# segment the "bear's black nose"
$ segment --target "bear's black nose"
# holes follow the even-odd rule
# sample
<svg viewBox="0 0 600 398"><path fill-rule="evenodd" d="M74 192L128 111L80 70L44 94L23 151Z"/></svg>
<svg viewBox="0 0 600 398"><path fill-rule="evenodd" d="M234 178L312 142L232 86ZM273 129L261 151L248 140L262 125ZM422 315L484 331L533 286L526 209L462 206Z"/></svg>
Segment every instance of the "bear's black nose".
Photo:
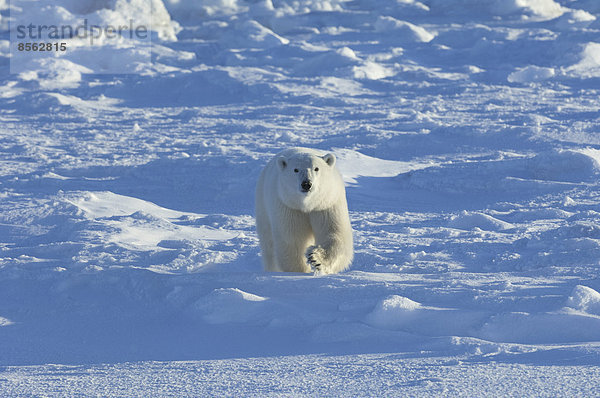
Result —
<svg viewBox="0 0 600 398"><path fill-rule="evenodd" d="M310 181L308 180L304 180L303 182L302 180L301 187L303 192L307 192L311 189L312 185Z"/></svg>

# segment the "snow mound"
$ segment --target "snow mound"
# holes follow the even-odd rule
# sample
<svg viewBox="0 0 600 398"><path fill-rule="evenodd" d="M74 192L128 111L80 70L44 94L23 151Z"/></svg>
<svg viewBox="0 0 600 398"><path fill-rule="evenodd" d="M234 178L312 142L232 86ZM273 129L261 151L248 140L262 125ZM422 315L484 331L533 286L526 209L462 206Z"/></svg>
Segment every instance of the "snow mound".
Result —
<svg viewBox="0 0 600 398"><path fill-rule="evenodd" d="M425 306L406 297L396 295L392 295L380 301L366 317L366 322L372 326L382 329L395 330L430 336L464 335L479 322L484 318L484 314L477 312L435 307Z"/></svg>
<svg viewBox="0 0 600 398"><path fill-rule="evenodd" d="M254 20L249 20L241 23L236 30L232 32L232 35L228 36L227 43L230 45L251 48L255 47L266 48L289 44L289 40L276 34L270 29L262 25L258 22Z"/></svg>
<svg viewBox="0 0 600 398"><path fill-rule="evenodd" d="M245 10L247 8L237 0L204 0L200 1L196 0L166 0L165 3L166 8L175 16L179 18L196 18L204 16L217 16L234 14Z"/></svg>
<svg viewBox="0 0 600 398"><path fill-rule="evenodd" d="M528 161L526 172L533 178L542 180L575 182L595 179L595 177L600 170L600 150L589 148L574 150L559 150L540 153Z"/></svg>
<svg viewBox="0 0 600 398"><path fill-rule="evenodd" d="M532 65L519 69L508 76L508 81L512 83L525 83L541 81L546 80L555 76L555 70L552 68L540 67Z"/></svg>
<svg viewBox="0 0 600 398"><path fill-rule="evenodd" d="M324 96L331 95L341 94L349 96L356 96L365 94L370 92L362 86L362 84L350 78L341 78L330 76L326 76L321 79L320 88L321 90L320 95Z"/></svg>
<svg viewBox="0 0 600 398"><path fill-rule="evenodd" d="M296 65L294 69L297 74L301 76L329 76L348 77L354 79L363 79L376 80L395 75L396 71L392 68L383 66L376 62L369 60L363 60L350 48L346 46L334 50L318 48L317 52L313 49L309 50L305 53L304 60Z"/></svg>
<svg viewBox="0 0 600 398"><path fill-rule="evenodd" d="M356 79L362 79L377 80L392 76L396 73L392 68L385 67L375 62L369 61L365 61L363 65L357 66L352 67L353 75Z"/></svg>
<svg viewBox="0 0 600 398"><path fill-rule="evenodd" d="M553 0L493 0L492 10L496 12L499 15L507 15L518 14L531 15L543 19L553 19L558 17L565 13L567 9L562 6Z"/></svg>
<svg viewBox="0 0 600 398"><path fill-rule="evenodd" d="M265 304L268 299L236 288L220 288L214 290L206 296L196 301L192 306L192 310L200 315L203 320L211 324L217 324L247 322L254 320L258 317L262 317L269 315L269 311L265 311Z"/></svg>
<svg viewBox="0 0 600 398"><path fill-rule="evenodd" d="M273 8L277 13L277 15L288 15L307 14L313 12L322 12L343 11L343 5L347 0L302 0L292 1L274 0L276 1L268 0L263 0L267 6L262 6L265 8Z"/></svg>
<svg viewBox="0 0 600 398"><path fill-rule="evenodd" d="M556 18L569 10L553 0L487 0L483 1L479 0L429 0L424 2L430 8L432 13L441 14L468 15L479 14L483 13L488 15L506 17L507 16L519 16L523 18L531 18L537 20L548 20Z"/></svg>
<svg viewBox="0 0 600 398"><path fill-rule="evenodd" d="M573 308L573 309L591 314L600 316L600 293L591 288L581 285L577 285L573 290L567 301L567 307Z"/></svg>
<svg viewBox="0 0 600 398"><path fill-rule="evenodd" d="M597 341L600 337L600 317L562 312L544 313L511 312L493 315L477 333L478 337L495 342L507 342L533 344L574 342L579 341Z"/></svg>
<svg viewBox="0 0 600 398"><path fill-rule="evenodd" d="M311 57L311 56L298 64L295 68L297 74L304 76L326 75L340 69L358 65L360 65L361 60L350 47L343 47L335 50L320 51Z"/></svg>
<svg viewBox="0 0 600 398"><path fill-rule="evenodd" d="M83 211L89 219L107 218L130 215L137 212L142 212L154 215L155 217L175 219L184 216L193 214L166 209L152 203L139 199L116 194L108 191L102 192L85 192L77 193L67 196L67 201L73 204Z"/></svg>
<svg viewBox="0 0 600 398"><path fill-rule="evenodd" d="M202 225L179 225L178 222L193 217L202 217L198 214L181 212L163 208L147 201L107 192L86 192L68 196L67 202L77 206L93 224L104 226L100 229L96 227L96 232L89 231L89 234L96 234L100 238L128 249L145 251L150 250L162 251L178 246L187 246L186 242L203 241L201 242L220 241L236 238L237 234L229 231L216 229Z"/></svg>
<svg viewBox="0 0 600 398"><path fill-rule="evenodd" d="M375 312L373 313L383 314L387 314L400 315L408 313L424 307L421 304L406 297L401 296L397 295L392 295L379 303Z"/></svg>
<svg viewBox="0 0 600 398"><path fill-rule="evenodd" d="M342 175L346 183L357 183L357 178L362 177L393 177L399 174L432 166L433 164L429 162L409 162L386 160L372 157L350 149L335 149L334 152L337 158L336 164Z"/></svg>
<svg viewBox="0 0 600 398"><path fill-rule="evenodd" d="M421 304L410 299L409 298L397 295L392 295L380 301L372 312L367 317L367 322L374 326L387 329L399 329L406 326L409 326L416 313L421 312L424 308Z"/></svg>
<svg viewBox="0 0 600 398"><path fill-rule="evenodd" d="M483 213L462 211L461 214L452 217L448 223L448 226L453 228L469 230L476 228L488 231L500 231L514 228L514 225Z"/></svg>
<svg viewBox="0 0 600 398"><path fill-rule="evenodd" d="M516 222L526 222L535 220L552 219L565 219L570 217L574 215L574 213L568 212L560 209L552 208L533 208L535 209L522 210L518 210L509 214L511 221Z"/></svg>
<svg viewBox="0 0 600 398"><path fill-rule="evenodd" d="M25 67L21 68L18 64L12 66L19 70L28 70L20 73L19 78L24 81L30 82L43 90L54 90L60 88L73 88L78 87L82 79L82 74L87 73L93 73L92 69L70 61L66 59L46 58L41 59L36 59L31 62Z"/></svg>
<svg viewBox="0 0 600 398"><path fill-rule="evenodd" d="M393 32L394 36L394 39L399 39L400 41L429 42L435 38L435 35L423 28L419 26L387 16L379 16L374 25L375 31L380 32Z"/></svg>
<svg viewBox="0 0 600 398"><path fill-rule="evenodd" d="M590 78L600 77L600 43L590 42L585 45L580 55L580 61L577 63L565 69L568 76L576 77L585 79Z"/></svg>
<svg viewBox="0 0 600 398"><path fill-rule="evenodd" d="M595 16L583 10L570 10L565 13L556 20L556 26L561 29L578 29L587 28L590 24L596 20Z"/></svg>

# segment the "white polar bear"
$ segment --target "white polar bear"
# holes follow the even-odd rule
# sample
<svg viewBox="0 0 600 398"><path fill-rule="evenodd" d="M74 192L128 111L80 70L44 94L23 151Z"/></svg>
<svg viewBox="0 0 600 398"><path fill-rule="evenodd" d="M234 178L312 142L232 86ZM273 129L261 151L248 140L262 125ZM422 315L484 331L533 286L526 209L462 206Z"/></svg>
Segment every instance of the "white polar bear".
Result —
<svg viewBox="0 0 600 398"><path fill-rule="evenodd" d="M261 173L256 187L256 223L265 269L271 271L310 272L314 270L324 274L340 272L349 267L353 257L352 231L348 211L343 180L335 165L336 157L332 154L323 154L313 149L301 148L293 148L282 151L270 160Z"/></svg>

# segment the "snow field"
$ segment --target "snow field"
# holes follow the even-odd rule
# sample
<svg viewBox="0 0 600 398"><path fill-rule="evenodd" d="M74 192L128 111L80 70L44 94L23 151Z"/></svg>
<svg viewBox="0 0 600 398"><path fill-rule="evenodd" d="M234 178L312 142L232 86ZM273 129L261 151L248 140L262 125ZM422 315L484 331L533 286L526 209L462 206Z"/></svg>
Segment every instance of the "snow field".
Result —
<svg viewBox="0 0 600 398"><path fill-rule="evenodd" d="M528 364L510 363L492 363L485 368L476 363L445 358L435 358L393 354L389 355L372 354L347 356L322 356L318 355L186 362L150 362L87 366L49 365L26 367L8 367L2 374L0 382L6 394L29 394L39 396L76 395L83 391L91 395L101 395L141 397L147 395L175 396L228 395L233 391L246 396L279 396L320 394L373 396L378 395L393 395L430 396L439 394L468 397L487 392L487 396L506 396L511 395L544 396L583 395L599 392L593 380L599 376L597 367L546 366L541 370Z"/></svg>
<svg viewBox="0 0 600 398"><path fill-rule="evenodd" d="M174 0L135 2L44 2L44 13L24 7L25 11L50 23L69 23L84 18L105 24L152 15L151 58L138 57L144 46L134 40L100 41L93 46L73 39L68 53L11 66L8 3L0 1L0 364L0 389L8 395L76 395L82 391L102 395L299 395L346 392L356 395L520 395L525 396L598 395L600 308L600 246L598 102L598 5L591 0L447 1L310 1ZM334 151L345 181L355 242L355 260L349 272L327 276L263 273L253 219L253 190L259 171L275 152L293 145ZM136 74L103 74L113 66L123 66Z"/></svg>

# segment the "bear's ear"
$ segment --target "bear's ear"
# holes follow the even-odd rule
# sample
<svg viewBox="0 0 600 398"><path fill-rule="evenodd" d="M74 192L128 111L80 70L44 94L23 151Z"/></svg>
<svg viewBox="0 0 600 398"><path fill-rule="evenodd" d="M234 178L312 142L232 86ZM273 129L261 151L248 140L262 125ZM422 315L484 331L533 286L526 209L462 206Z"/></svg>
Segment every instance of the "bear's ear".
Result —
<svg viewBox="0 0 600 398"><path fill-rule="evenodd" d="M323 160L330 166L334 166L336 161L336 158L334 154L330 153L329 153L324 156L323 155Z"/></svg>
<svg viewBox="0 0 600 398"><path fill-rule="evenodd" d="M287 163L286 159L282 156L281 156L277 158L277 163L281 170L285 169L287 167Z"/></svg>

